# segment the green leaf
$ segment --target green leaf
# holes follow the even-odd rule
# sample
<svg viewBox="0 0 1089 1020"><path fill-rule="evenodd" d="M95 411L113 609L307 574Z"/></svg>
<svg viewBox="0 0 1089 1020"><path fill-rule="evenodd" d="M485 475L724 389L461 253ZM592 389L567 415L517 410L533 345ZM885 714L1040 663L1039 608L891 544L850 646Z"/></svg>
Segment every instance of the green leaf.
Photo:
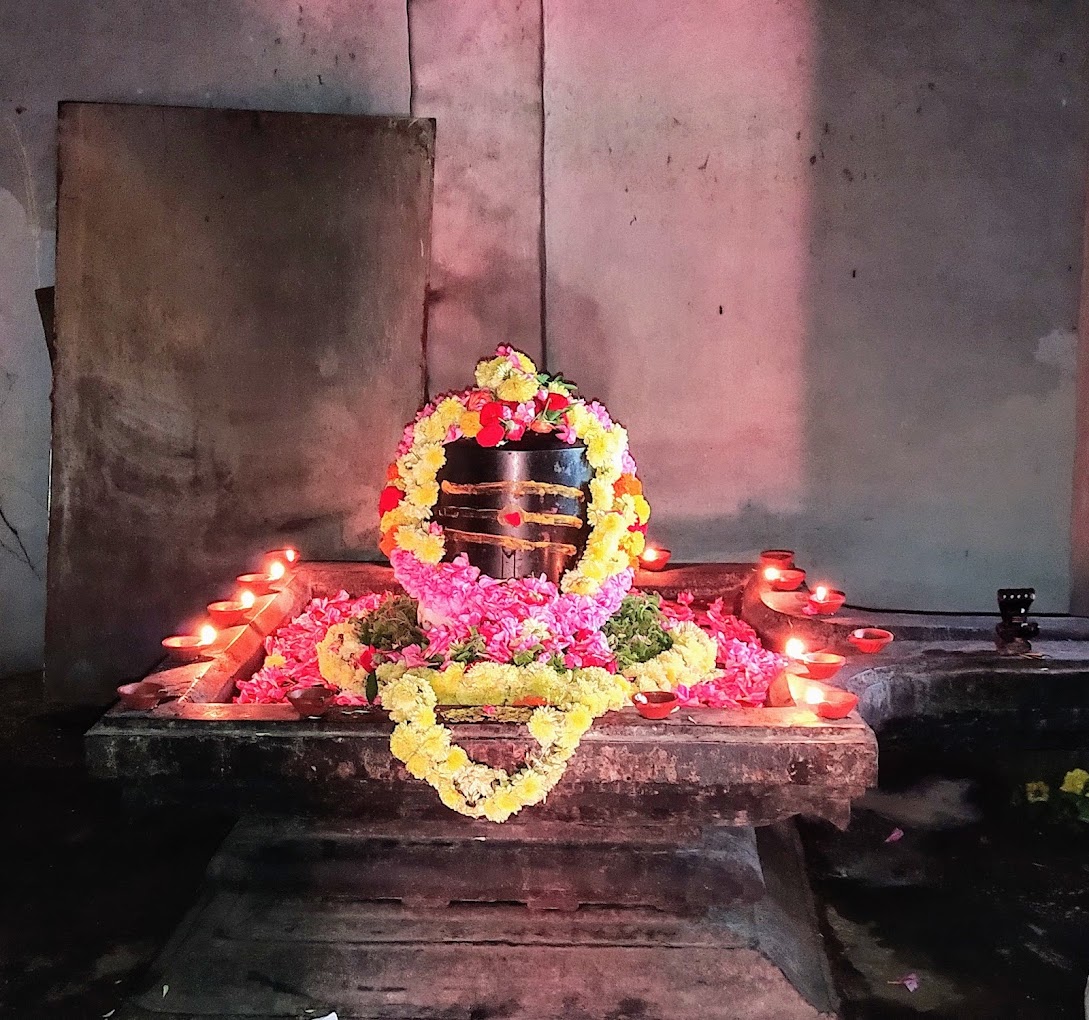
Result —
<svg viewBox="0 0 1089 1020"><path fill-rule="evenodd" d="M369 702L374 703L378 695L378 678L376 672L370 672L367 677L365 691L366 696Z"/></svg>

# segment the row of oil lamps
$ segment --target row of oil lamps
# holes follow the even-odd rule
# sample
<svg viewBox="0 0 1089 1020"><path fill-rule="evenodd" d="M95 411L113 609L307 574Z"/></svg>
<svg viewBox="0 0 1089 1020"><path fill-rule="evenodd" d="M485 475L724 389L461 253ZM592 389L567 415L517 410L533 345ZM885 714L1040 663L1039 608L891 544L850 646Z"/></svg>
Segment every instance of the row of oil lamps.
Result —
<svg viewBox="0 0 1089 1020"><path fill-rule="evenodd" d="M226 628L248 623L259 610L258 599L275 593L283 584L291 567L298 563L299 555L296 549L287 548L263 554L261 571L239 575L236 579L238 590L234 599L211 602L207 607L208 621L200 626L195 633L169 636L161 640L162 647L174 662L192 662L215 651L219 635L219 628Z"/></svg>

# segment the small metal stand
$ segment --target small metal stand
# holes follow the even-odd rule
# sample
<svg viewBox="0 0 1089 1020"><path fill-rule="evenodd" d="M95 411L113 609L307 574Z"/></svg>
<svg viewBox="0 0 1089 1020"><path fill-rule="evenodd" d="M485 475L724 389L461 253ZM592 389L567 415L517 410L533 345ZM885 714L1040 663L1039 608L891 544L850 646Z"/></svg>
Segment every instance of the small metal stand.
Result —
<svg viewBox="0 0 1089 1020"><path fill-rule="evenodd" d="M1028 614L1036 594L1034 588L1011 588L997 590L997 600L1002 619L995 629L995 641L998 652L1003 655L1021 655L1031 651L1030 639L1036 637L1039 632L1039 625L1035 622L1028 622Z"/></svg>

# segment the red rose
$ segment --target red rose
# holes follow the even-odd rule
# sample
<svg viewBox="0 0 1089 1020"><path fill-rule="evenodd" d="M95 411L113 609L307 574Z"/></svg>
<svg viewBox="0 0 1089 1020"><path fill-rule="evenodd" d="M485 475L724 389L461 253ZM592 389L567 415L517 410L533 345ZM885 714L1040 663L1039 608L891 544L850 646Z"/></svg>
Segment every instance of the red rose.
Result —
<svg viewBox="0 0 1089 1020"><path fill-rule="evenodd" d="M379 510L382 515L396 508L403 498L404 494L400 489L394 486L386 486L381 493L379 503Z"/></svg>
<svg viewBox="0 0 1089 1020"><path fill-rule="evenodd" d="M369 673L373 670L376 651L375 646L367 646L359 652L356 657L356 663L358 667Z"/></svg>
<svg viewBox="0 0 1089 1020"><path fill-rule="evenodd" d="M504 440L506 433L502 422L498 420L493 420L482 427L476 438L478 444L484 447L494 447Z"/></svg>
<svg viewBox="0 0 1089 1020"><path fill-rule="evenodd" d="M497 421L501 418L504 406L501 402L495 401L489 401L482 406L479 411L481 423L484 427Z"/></svg>
<svg viewBox="0 0 1089 1020"><path fill-rule="evenodd" d="M562 394L550 392L549 391L545 405L545 410L555 412L560 411L566 408L570 405L570 401L568 397Z"/></svg>
<svg viewBox="0 0 1089 1020"><path fill-rule="evenodd" d="M519 527L522 523L522 515L518 510L504 512L499 515L499 519L504 523L513 527Z"/></svg>

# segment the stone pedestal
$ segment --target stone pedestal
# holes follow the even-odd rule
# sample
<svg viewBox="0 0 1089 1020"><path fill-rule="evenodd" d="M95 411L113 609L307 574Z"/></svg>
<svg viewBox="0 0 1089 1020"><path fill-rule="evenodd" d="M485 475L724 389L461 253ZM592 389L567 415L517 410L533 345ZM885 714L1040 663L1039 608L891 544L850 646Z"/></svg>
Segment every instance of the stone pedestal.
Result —
<svg viewBox="0 0 1089 1020"><path fill-rule="evenodd" d="M799 1020L833 1012L834 1000L791 817L801 813L846 825L851 801L876 781L877 741L858 715L828 722L801 708L690 709L650 722L630 708L597 719L547 801L500 826L464 819L443 808L432 788L411 778L389 752L390 721L382 713L336 708L321 720L300 720L290 705L232 705L233 684L260 663L264 638L314 597L344 588L356 594L390 586L390 571L362 564L304 564L211 661L156 674L179 697L147 713L112 709L87 736L91 770L123 781L132 795L145 800L198 799L236 808L244 818L210 865L206 895L161 957L146 994L117 1017L320 1017L408 1020L623 1020ZM452 738L475 759L502 768L521 761L533 745L524 728L510 723L454 724ZM737 607L752 568L706 566L669 572L660 583L692 587Z"/></svg>
<svg viewBox="0 0 1089 1020"><path fill-rule="evenodd" d="M462 822L369 826L253 818L240 822L210 866L207 893L162 955L149 978L147 991L119 1015L123 1020L152 1017L319 1017L333 1010L345 1018L558 1020L572 1018L807 1020L832 1013L835 1000L816 929L796 835L790 822L764 828L710 828L699 834L658 830L526 823L499 827Z"/></svg>

